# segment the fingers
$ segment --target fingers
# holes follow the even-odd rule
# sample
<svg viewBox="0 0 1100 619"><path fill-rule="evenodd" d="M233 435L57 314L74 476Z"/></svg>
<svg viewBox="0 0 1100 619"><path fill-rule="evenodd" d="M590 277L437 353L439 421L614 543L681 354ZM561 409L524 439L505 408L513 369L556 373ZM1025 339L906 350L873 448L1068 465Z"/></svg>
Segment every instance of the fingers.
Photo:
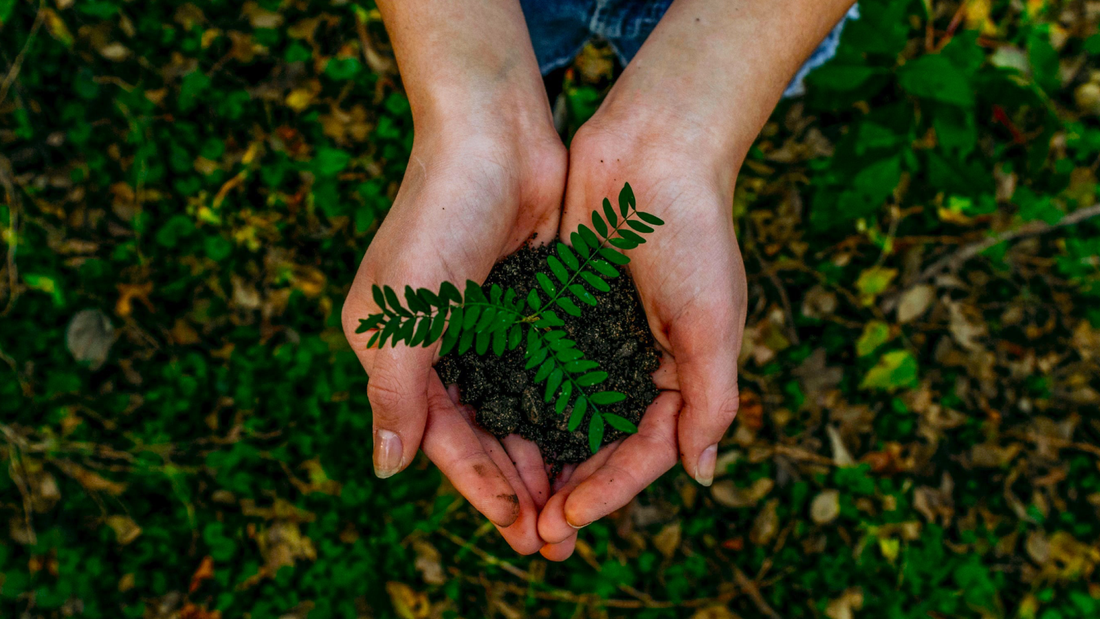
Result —
<svg viewBox="0 0 1100 619"><path fill-rule="evenodd" d="M606 446L576 469L568 482L548 502L540 517L539 530L541 536L549 545L564 542L578 530L624 506L646 487L672 467L677 461L676 422L682 400L677 392L662 392L643 416L638 433L628 437L616 444Z"/></svg>
<svg viewBox="0 0 1100 619"><path fill-rule="evenodd" d="M428 395L429 404L427 422L423 437L422 449L457 489L476 509L497 526L506 528L514 524L521 515L520 497L496 463L485 450L474 430L449 398L433 370Z"/></svg>
<svg viewBox="0 0 1100 619"><path fill-rule="evenodd" d="M703 316L707 312L699 307L692 307L685 311L683 316L673 323L670 338L676 357L676 364L684 406L678 422L679 449L685 470L701 485L710 486L714 478L717 454L717 445L735 418L739 402L737 379L737 358L740 348L743 322L718 326Z"/></svg>
<svg viewBox="0 0 1100 619"><path fill-rule="evenodd" d="M381 478L387 478L404 469L413 459L421 441L428 412L428 388L434 349L409 348L401 344L398 348L385 348L373 352L372 367L368 369L369 377L367 393L373 415L374 465L376 475Z"/></svg>
<svg viewBox="0 0 1100 619"><path fill-rule="evenodd" d="M574 531L573 535L564 541L554 544L546 544L540 550L540 554L548 560L558 562L564 561L570 557L574 552L577 540L577 535Z"/></svg>
<svg viewBox="0 0 1100 619"><path fill-rule="evenodd" d="M526 488L509 455L495 437L484 431L475 428L474 432L478 436L483 448L499 469L516 493L518 500L519 515L511 525L505 527L497 525L498 530L513 549L521 555L529 555L539 551L544 544L537 531L537 524L539 511Z"/></svg>
<svg viewBox="0 0 1100 619"><path fill-rule="evenodd" d="M606 462L575 488L566 499L564 507L564 518L572 528L579 528L599 519L624 506L659 477L673 467L677 461L676 424L682 401L680 395L675 392L663 392L651 405L643 417L638 433L627 437L611 455Z"/></svg>
<svg viewBox="0 0 1100 619"><path fill-rule="evenodd" d="M537 445L517 435L510 435L500 441L509 456L523 484L538 510L543 508L550 496L550 487L549 480L541 453Z"/></svg>

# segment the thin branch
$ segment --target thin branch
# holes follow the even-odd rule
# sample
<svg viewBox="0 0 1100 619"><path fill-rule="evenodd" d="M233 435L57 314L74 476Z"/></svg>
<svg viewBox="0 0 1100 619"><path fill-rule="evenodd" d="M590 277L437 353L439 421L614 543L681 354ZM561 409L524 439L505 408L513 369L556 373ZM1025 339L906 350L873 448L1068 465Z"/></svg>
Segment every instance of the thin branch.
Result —
<svg viewBox="0 0 1100 619"><path fill-rule="evenodd" d="M18 230L19 218L21 213L19 196L16 192L10 160L0 154L0 184L8 195L9 203L9 222L7 242L8 299L5 307L0 316L7 315L14 305L18 292L18 274L16 260L18 241Z"/></svg>
<svg viewBox="0 0 1100 619"><path fill-rule="evenodd" d="M954 271L961 267L966 262L990 248L1003 242L1008 242L1013 240L1041 235L1059 228L1078 224L1095 217L1100 216L1100 203L1092 206L1074 211L1055 224L1047 224L1043 222L1030 222L1018 228L995 235L981 241L969 244L951 254L940 259L925 269L911 284L921 283L929 280L946 270Z"/></svg>
<svg viewBox="0 0 1100 619"><path fill-rule="evenodd" d="M0 105L4 101L11 86L15 81L21 69L22 64L29 47L45 19L45 13L43 9L45 4L45 0L40 0L39 7L31 29L23 46L19 53L16 57L8 73L0 84Z"/></svg>

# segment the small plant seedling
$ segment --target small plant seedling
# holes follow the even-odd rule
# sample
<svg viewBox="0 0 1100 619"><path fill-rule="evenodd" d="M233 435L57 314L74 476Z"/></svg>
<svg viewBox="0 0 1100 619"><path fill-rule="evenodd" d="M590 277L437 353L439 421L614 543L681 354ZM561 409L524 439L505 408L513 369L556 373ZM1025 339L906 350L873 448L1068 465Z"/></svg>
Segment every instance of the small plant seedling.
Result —
<svg viewBox="0 0 1100 619"><path fill-rule="evenodd" d="M568 430L576 431L589 411L588 444L594 454L601 445L606 424L620 431L634 434L638 428L628 419L599 408L627 399L624 393L597 389L609 377L595 361L586 358L567 335L556 308L576 317L599 302L586 286L602 293L610 290L607 278L615 278L630 259L618 250L630 250L646 242L645 236L664 223L659 217L638 210L632 189L627 182L618 195L618 212L605 197L601 211L591 212L592 228L582 224L570 237L571 246L558 241L546 261L554 279L542 272L536 273L537 286L533 286L524 300L515 290L494 284L486 291L480 284L467 279L463 293L453 283L444 281L437 292L404 286L404 304L391 286L372 286L373 297L381 312L360 320L357 333L377 330L368 341L367 347L391 345L428 346L441 339L441 357L456 349L460 355L472 349L479 354L503 355L505 351L525 346L526 370L536 369L535 384L545 383L544 401L553 402L556 413L561 416L572 401Z"/></svg>

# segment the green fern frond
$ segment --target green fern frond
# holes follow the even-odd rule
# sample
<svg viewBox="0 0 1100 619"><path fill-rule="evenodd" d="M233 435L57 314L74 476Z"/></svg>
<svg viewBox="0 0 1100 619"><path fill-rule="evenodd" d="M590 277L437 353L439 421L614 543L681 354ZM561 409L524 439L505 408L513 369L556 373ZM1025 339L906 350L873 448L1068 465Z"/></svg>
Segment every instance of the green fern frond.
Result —
<svg viewBox="0 0 1100 619"><path fill-rule="evenodd" d="M630 250L646 242L645 236L664 223L658 216L636 210L636 199L628 182L618 196L618 213L605 198L601 210L591 213L592 228L582 224L570 237L571 247L559 241L546 261L553 278L543 272L536 273L536 284L522 300L514 289L491 285L487 296L482 286L468 279L464 293L448 281L441 284L438 292L405 286L403 305L396 291L389 286L372 285L372 296L381 311L361 320L357 333L375 330L366 347L391 345L428 346L441 340L440 356L456 350L460 355L472 349L480 355L491 351L498 356L518 347L525 340L526 369L536 369L535 384L546 382L544 400L553 404L559 415L572 403L569 431L576 430L590 411L589 441L593 454L599 448L607 425L624 432L635 433L638 428L626 418L598 409L624 400L626 395L613 391L587 392L607 380L609 374L599 370L599 363L587 359L560 328L566 324L554 311L555 307L575 317L582 316L582 306L598 306L598 299L585 285L602 294L612 290L606 279L619 277L618 267L626 266L631 260L618 250Z"/></svg>

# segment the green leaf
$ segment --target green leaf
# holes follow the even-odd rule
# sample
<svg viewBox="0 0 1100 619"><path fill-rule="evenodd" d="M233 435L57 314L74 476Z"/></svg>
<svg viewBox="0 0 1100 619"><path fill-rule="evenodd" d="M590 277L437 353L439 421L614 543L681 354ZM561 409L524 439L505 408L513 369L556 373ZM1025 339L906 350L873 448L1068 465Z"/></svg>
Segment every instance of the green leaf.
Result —
<svg viewBox="0 0 1100 619"><path fill-rule="evenodd" d="M487 330L497 316L497 309L492 307L487 307L482 310L481 315L474 329L476 331L480 333Z"/></svg>
<svg viewBox="0 0 1100 619"><path fill-rule="evenodd" d="M430 308L433 307L437 307L441 306L441 300L437 295L427 288L419 288L416 292L418 297Z"/></svg>
<svg viewBox="0 0 1100 619"><path fill-rule="evenodd" d="M372 284L372 293L374 300L376 304L380 309L385 310L386 308L386 301L382 289L376 284Z"/></svg>
<svg viewBox="0 0 1100 619"><path fill-rule="evenodd" d="M643 244L647 241L642 236L630 230L623 229L619 231L619 235L624 238L636 244ZM627 222L630 223L636 223L634 222Z"/></svg>
<svg viewBox="0 0 1100 619"><path fill-rule="evenodd" d="M461 294L455 285L448 281L443 281L440 287L440 292L439 296L444 299L446 299L454 303L462 303L462 298Z"/></svg>
<svg viewBox="0 0 1100 619"><path fill-rule="evenodd" d="M575 317L581 316L581 311L568 297L560 297L556 299L555 303L569 314Z"/></svg>
<svg viewBox="0 0 1100 619"><path fill-rule="evenodd" d="M574 249L582 258L587 259L590 255L590 250L582 235L577 232L573 232L570 236L570 241L572 244Z"/></svg>
<svg viewBox="0 0 1100 619"><path fill-rule="evenodd" d="M475 349L476 353L483 356L488 350L493 338L493 333L490 331L477 332L476 338Z"/></svg>
<svg viewBox="0 0 1100 619"><path fill-rule="evenodd" d="M337 149L323 147L318 149L313 164L315 170L319 176L326 177L331 177L335 176L344 170L347 166L351 159L351 155L344 151Z"/></svg>
<svg viewBox="0 0 1100 619"><path fill-rule="evenodd" d="M890 339L890 329L888 324L881 321L874 320L866 323L862 334L856 343L856 348L858 356L863 357L870 355L880 346Z"/></svg>
<svg viewBox="0 0 1100 619"><path fill-rule="evenodd" d="M975 89L966 76L945 56L938 54L928 54L920 57L902 66L897 72L899 85L905 90L916 97L934 100L963 107L972 107L975 103L974 93Z"/></svg>
<svg viewBox="0 0 1100 619"><path fill-rule="evenodd" d="M569 397L571 393L571 383L566 383L558 396L555 405L555 413L558 415L562 415L566 406L568 405Z"/></svg>
<svg viewBox="0 0 1100 619"><path fill-rule="evenodd" d="M897 270L883 267L872 267L863 271L855 284L861 295L861 301L866 306L873 304L875 298L887 289L897 274Z"/></svg>
<svg viewBox="0 0 1100 619"><path fill-rule="evenodd" d="M651 225L656 226L664 225L665 222L660 218L655 215L645 212L639 211L635 211L640 219Z"/></svg>
<svg viewBox="0 0 1100 619"><path fill-rule="evenodd" d="M609 226L613 228L617 225L618 221L617 215L611 205L610 201L606 198L603 201L603 212Z"/></svg>
<svg viewBox="0 0 1100 619"><path fill-rule="evenodd" d="M529 293L527 297L527 303L530 308L534 311L538 311L541 306L541 301L535 289L533 287Z"/></svg>
<svg viewBox="0 0 1100 619"><path fill-rule="evenodd" d="M370 338L366 346L367 349L373 348L379 339L382 331L376 331Z"/></svg>
<svg viewBox="0 0 1100 619"><path fill-rule="evenodd" d="M606 238L608 234L608 227L600 216L598 212L594 211L592 213L592 223L597 233L602 237ZM598 247L600 243L596 243L593 247Z"/></svg>
<svg viewBox="0 0 1100 619"><path fill-rule="evenodd" d="M553 283L545 273L541 272L536 272L536 279L543 290L550 298L554 297L557 293L557 289Z"/></svg>
<svg viewBox="0 0 1100 619"><path fill-rule="evenodd" d="M477 322L481 312L481 306L472 306L466 308L462 326L463 330L471 330Z"/></svg>
<svg viewBox="0 0 1100 619"><path fill-rule="evenodd" d="M638 429L634 423L627 419L615 414L606 412L601 414L608 425L622 432L632 434L637 433Z"/></svg>
<svg viewBox="0 0 1100 619"><path fill-rule="evenodd" d="M605 261L598 259L593 259L588 263L603 276L613 278L618 277L619 273L612 265Z"/></svg>
<svg viewBox="0 0 1100 619"><path fill-rule="evenodd" d="M638 246L634 241L627 239L619 237L614 237L616 238L609 239L609 243L613 246L624 251L633 249Z"/></svg>
<svg viewBox="0 0 1100 619"><path fill-rule="evenodd" d="M427 337L424 342L424 346L427 346L439 340L443 333L447 322L446 318L447 314L447 310L445 306L444 309L440 310L433 318L431 323L431 327Z"/></svg>
<svg viewBox="0 0 1100 619"><path fill-rule="evenodd" d="M591 306L597 306L597 301L594 296L579 284L572 284L567 288L571 292L582 302Z"/></svg>
<svg viewBox="0 0 1100 619"><path fill-rule="evenodd" d="M460 327L453 322L451 322L444 333L440 350L440 356L444 356L451 352L459 340Z"/></svg>
<svg viewBox="0 0 1100 619"><path fill-rule="evenodd" d="M417 322L415 330L411 338L408 343L409 347L414 347L423 343L427 337L431 327L431 318L426 316L420 318Z"/></svg>
<svg viewBox="0 0 1100 619"><path fill-rule="evenodd" d="M628 216L629 210L631 208L636 207L636 200L632 189L629 183L625 183L623 188L620 192L618 198L620 213L624 219Z"/></svg>
<svg viewBox="0 0 1100 619"><path fill-rule="evenodd" d="M525 366L525 370L529 370L545 362L550 351L546 348L542 348L529 355L528 360Z"/></svg>
<svg viewBox="0 0 1100 619"><path fill-rule="evenodd" d="M520 324L513 324L509 332L507 348L513 350L518 347L522 340L522 329Z"/></svg>
<svg viewBox="0 0 1100 619"><path fill-rule="evenodd" d="M621 266L628 264L631 260L622 254L611 249L604 247L599 250L600 255L610 263Z"/></svg>
<svg viewBox="0 0 1100 619"><path fill-rule="evenodd" d="M396 318L390 320L382 330L378 343L379 348L384 347L385 343L396 334L401 324L401 320ZM393 341L390 346L396 345L397 341Z"/></svg>
<svg viewBox="0 0 1100 619"><path fill-rule="evenodd" d="M551 270L560 283L565 284L569 279L568 271L567 271L562 263L553 255L547 257L547 262Z"/></svg>
<svg viewBox="0 0 1100 619"><path fill-rule="evenodd" d="M384 314L372 314L366 319L360 319L360 323L355 332L357 335L376 328L381 323L384 318Z"/></svg>
<svg viewBox="0 0 1100 619"><path fill-rule="evenodd" d="M428 305L424 303L411 286L406 285L404 291L407 307L415 313L425 313L430 311L431 309Z"/></svg>
<svg viewBox="0 0 1100 619"><path fill-rule="evenodd" d="M599 364L594 361L586 359L580 359L566 363L564 367L568 373L578 373L598 368Z"/></svg>
<svg viewBox="0 0 1100 619"><path fill-rule="evenodd" d="M918 382L918 366L916 358L906 349L889 352L882 356L876 365L868 371L860 385L864 389L894 390L899 388L916 386Z"/></svg>
<svg viewBox="0 0 1100 619"><path fill-rule="evenodd" d="M563 373L561 369L556 369L548 376L544 399L545 402L550 402L561 384L563 377Z"/></svg>
<svg viewBox="0 0 1100 619"><path fill-rule="evenodd" d="M451 309L450 324L454 324L456 329L460 330L464 327L465 309L460 306L454 306L453 311ZM457 338L457 331L456 336Z"/></svg>
<svg viewBox="0 0 1100 619"><path fill-rule="evenodd" d="M600 405L607 405L616 403L625 400L626 396L622 393L609 391L603 391L591 395L589 399L592 403Z"/></svg>
<svg viewBox="0 0 1100 619"><path fill-rule="evenodd" d="M547 378L555 368L555 364L553 360L547 359L536 373L533 381L537 383L541 382Z"/></svg>
<svg viewBox="0 0 1100 619"><path fill-rule="evenodd" d="M566 363L582 358L584 354L579 350L575 348L570 348L563 350L557 352L556 357L559 362Z"/></svg>
<svg viewBox="0 0 1100 619"><path fill-rule="evenodd" d="M498 356L502 356L506 348L508 338L506 330L496 330L493 334L492 348L495 355Z"/></svg>
<svg viewBox="0 0 1100 619"><path fill-rule="evenodd" d="M583 387L593 386L603 382L608 378L608 373L601 371L596 372L592 372L584 375L576 379L577 384Z"/></svg>
<svg viewBox="0 0 1100 619"><path fill-rule="evenodd" d="M642 223L636 220L631 219L626 221L627 225L634 230L643 233L651 233L655 230L653 228Z"/></svg>
<svg viewBox="0 0 1100 619"><path fill-rule="evenodd" d="M401 306L401 304L394 290L388 286L384 286L383 289L386 299L389 305L390 309L403 316L411 316L410 312Z"/></svg>
<svg viewBox="0 0 1100 619"><path fill-rule="evenodd" d="M601 445L603 438L605 429L603 417L598 414L594 414L591 419L589 427L589 445L592 453L596 453Z"/></svg>
<svg viewBox="0 0 1100 619"><path fill-rule="evenodd" d="M579 262L577 258L570 248L563 243L558 242L556 247L561 260L568 266L571 271L576 271L579 267Z"/></svg>
<svg viewBox="0 0 1100 619"><path fill-rule="evenodd" d="M580 273L583 280L599 292L610 292L610 285L596 275L587 270Z"/></svg>
<svg viewBox="0 0 1100 619"><path fill-rule="evenodd" d="M587 407L587 401L583 395L578 395L578 396L573 405L573 409L570 416L568 428L570 432L576 431L583 420Z"/></svg>
<svg viewBox="0 0 1100 619"><path fill-rule="evenodd" d="M578 228L578 232L585 242L591 249L592 251L596 251L600 245L599 239L593 231L582 223Z"/></svg>
<svg viewBox="0 0 1100 619"><path fill-rule="evenodd" d="M15 0L0 0L0 24L6 24L8 21L15 5Z"/></svg>

